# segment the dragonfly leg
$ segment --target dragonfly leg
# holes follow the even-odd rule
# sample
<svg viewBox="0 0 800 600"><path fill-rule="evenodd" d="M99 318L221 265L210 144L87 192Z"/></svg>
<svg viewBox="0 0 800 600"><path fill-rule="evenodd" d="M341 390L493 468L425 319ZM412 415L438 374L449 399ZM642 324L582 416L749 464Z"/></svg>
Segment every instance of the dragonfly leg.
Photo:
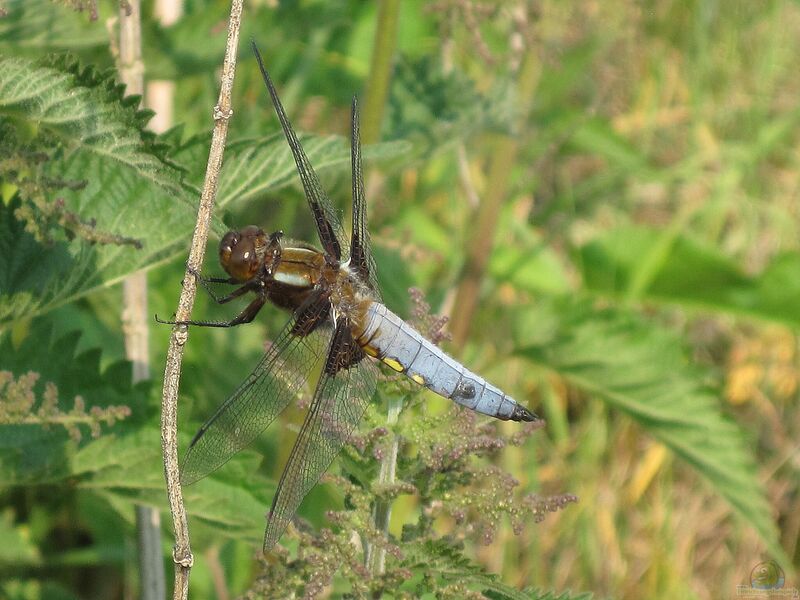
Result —
<svg viewBox="0 0 800 600"><path fill-rule="evenodd" d="M155 318L158 323L176 325L189 325L201 327L208 327L227 328L250 322L252 321L266 302L266 296L259 295L246 307L242 311L241 313L229 321L198 321L192 320L186 321L162 320L156 314Z"/></svg>
<svg viewBox="0 0 800 600"><path fill-rule="evenodd" d="M222 283L226 284L235 285L239 282L230 277L208 277L203 275L198 271L190 267L186 270L198 280L204 283Z"/></svg>
<svg viewBox="0 0 800 600"><path fill-rule="evenodd" d="M196 280L211 298L218 304L223 304L232 300L253 289L246 284L233 292L227 295L220 297L215 293L209 284L216 283L231 285L238 285L239 283L232 278L210 277L206 277L190 267L187 271L194 276Z"/></svg>
<svg viewBox="0 0 800 600"><path fill-rule="evenodd" d="M218 297L212 293L208 290L207 290L216 303L220 304L224 304L249 292L254 291L254 287L250 284L246 284L228 294L222 297Z"/></svg>

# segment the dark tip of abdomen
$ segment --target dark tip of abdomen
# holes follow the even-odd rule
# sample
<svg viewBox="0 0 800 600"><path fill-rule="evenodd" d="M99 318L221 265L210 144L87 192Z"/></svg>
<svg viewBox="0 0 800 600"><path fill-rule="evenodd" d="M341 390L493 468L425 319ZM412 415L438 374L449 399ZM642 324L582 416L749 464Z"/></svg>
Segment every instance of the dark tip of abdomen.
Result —
<svg viewBox="0 0 800 600"><path fill-rule="evenodd" d="M537 415L521 405L517 404L514 408L512 415L510 416L510 420L517 421L533 422L541 420Z"/></svg>

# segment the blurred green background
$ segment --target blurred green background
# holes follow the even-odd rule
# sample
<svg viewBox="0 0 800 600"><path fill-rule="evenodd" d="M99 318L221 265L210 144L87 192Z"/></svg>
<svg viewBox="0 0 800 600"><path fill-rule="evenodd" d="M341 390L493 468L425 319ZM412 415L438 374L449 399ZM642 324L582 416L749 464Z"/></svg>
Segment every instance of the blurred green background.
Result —
<svg viewBox="0 0 800 600"><path fill-rule="evenodd" d="M191 597L342 597L559 597L711 599L733 597L757 564L775 559L785 573L785 588L799 587L798 395L800 120L800 5L794 1L407 0L396 3L262 0L245 5L228 141L205 273L220 274L215 258L219 232L252 223L316 244L312 221L248 44L255 39L312 162L343 215L349 215L349 108L352 94L362 99L370 228L384 299L390 308L424 326L423 312L407 288L420 288L434 313L450 317L448 351L547 419L547 427L533 432L452 411L446 402L388 379L361 428L367 451L349 448L330 472L340 478L317 486L299 512L307 526L283 536L288 551L264 563L258 560L265 513L303 414L291 409L253 448L212 477L185 490L195 557ZM164 487L159 438L160 376L171 328L150 326L152 383L132 384L124 347L121 279L148 268L148 311L166 317L175 310L205 167L230 7L224 2L187 1L175 24L159 25L152 2L142 4L142 51L146 83L168 84L174 129L157 136L146 130L149 119L116 86L117 4L9 0L0 6L0 540L0 596L15 598L138 598L135 503L153 506L161 512L163 559L170 582L172 534ZM250 370L287 316L270 307L251 325L228 331L192 329L184 359L179 422L182 446ZM359 544L348 545L353 530L364 532L378 492L393 505L386 575L360 572ZM400 421L387 427L402 440L397 478L413 488L377 492L373 484L382 447L369 432L386 426L386 403L405 401ZM194 318L226 319L237 307L216 307L200 294ZM580 498L537 522L566 493Z"/></svg>

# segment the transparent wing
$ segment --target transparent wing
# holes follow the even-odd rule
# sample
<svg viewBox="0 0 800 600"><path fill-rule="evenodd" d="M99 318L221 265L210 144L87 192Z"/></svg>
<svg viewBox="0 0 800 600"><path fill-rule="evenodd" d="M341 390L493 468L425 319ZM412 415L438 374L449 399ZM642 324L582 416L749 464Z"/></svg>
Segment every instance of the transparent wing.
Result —
<svg viewBox="0 0 800 600"><path fill-rule="evenodd" d="M317 296L300 307L286 325L249 376L200 429L193 439L181 466L181 481L183 485L191 484L223 465L237 452L252 442L293 399L297 398L328 345L332 330L328 320L330 305L327 297Z"/></svg>
<svg viewBox="0 0 800 600"><path fill-rule="evenodd" d="M287 117L271 79L263 64L261 56L254 41L252 47L262 74L263 79L268 89L276 112L293 155L306 197L314 217L323 249L338 261L342 260L342 252L347 246L343 228L330 201L322 187L319 179L305 153Z"/></svg>
<svg viewBox="0 0 800 600"><path fill-rule="evenodd" d="M353 216L350 253L350 265L361 277L363 281L368 283L378 299L380 299L379 287L377 283L376 268L370 245L370 238L367 226L366 203L362 166L359 117L357 100L354 96L351 109L351 149Z"/></svg>
<svg viewBox="0 0 800 600"><path fill-rule="evenodd" d="M280 538L304 497L314 486L330 465L357 426L376 388L378 373L376 364L369 360L353 339L346 324L341 320L334 333L322 375L317 386L313 401L281 478L268 518L263 550L269 550Z"/></svg>

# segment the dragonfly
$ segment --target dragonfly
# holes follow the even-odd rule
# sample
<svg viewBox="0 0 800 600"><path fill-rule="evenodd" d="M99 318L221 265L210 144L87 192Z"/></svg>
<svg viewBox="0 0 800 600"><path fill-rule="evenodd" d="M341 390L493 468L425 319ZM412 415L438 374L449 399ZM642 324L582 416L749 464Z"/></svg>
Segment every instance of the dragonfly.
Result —
<svg viewBox="0 0 800 600"><path fill-rule="evenodd" d="M331 202L292 127L255 43L251 44L265 84L291 152L315 223L321 249L306 244L288 244L280 230L270 234L253 225L224 234L219 246L220 264L229 277L212 278L192 273L220 305L250 293L254 297L242 311L229 321L183 321L178 324L211 327L232 327L251 322L267 302L292 313L290 318L252 371L193 437L181 467L181 483L188 486L220 467L263 432L293 399L299 398L315 373L319 373L311 403L278 485L268 516L263 548L266 552L278 542L307 493L315 486L356 429L375 392L380 375L380 363L436 393L470 409L503 420L532 422L540 418L515 400L455 360L384 305L381 299L367 225L357 100L353 98L351 116L352 224L349 242ZM231 293L220 297L212 291L211 283L238 286Z"/></svg>

